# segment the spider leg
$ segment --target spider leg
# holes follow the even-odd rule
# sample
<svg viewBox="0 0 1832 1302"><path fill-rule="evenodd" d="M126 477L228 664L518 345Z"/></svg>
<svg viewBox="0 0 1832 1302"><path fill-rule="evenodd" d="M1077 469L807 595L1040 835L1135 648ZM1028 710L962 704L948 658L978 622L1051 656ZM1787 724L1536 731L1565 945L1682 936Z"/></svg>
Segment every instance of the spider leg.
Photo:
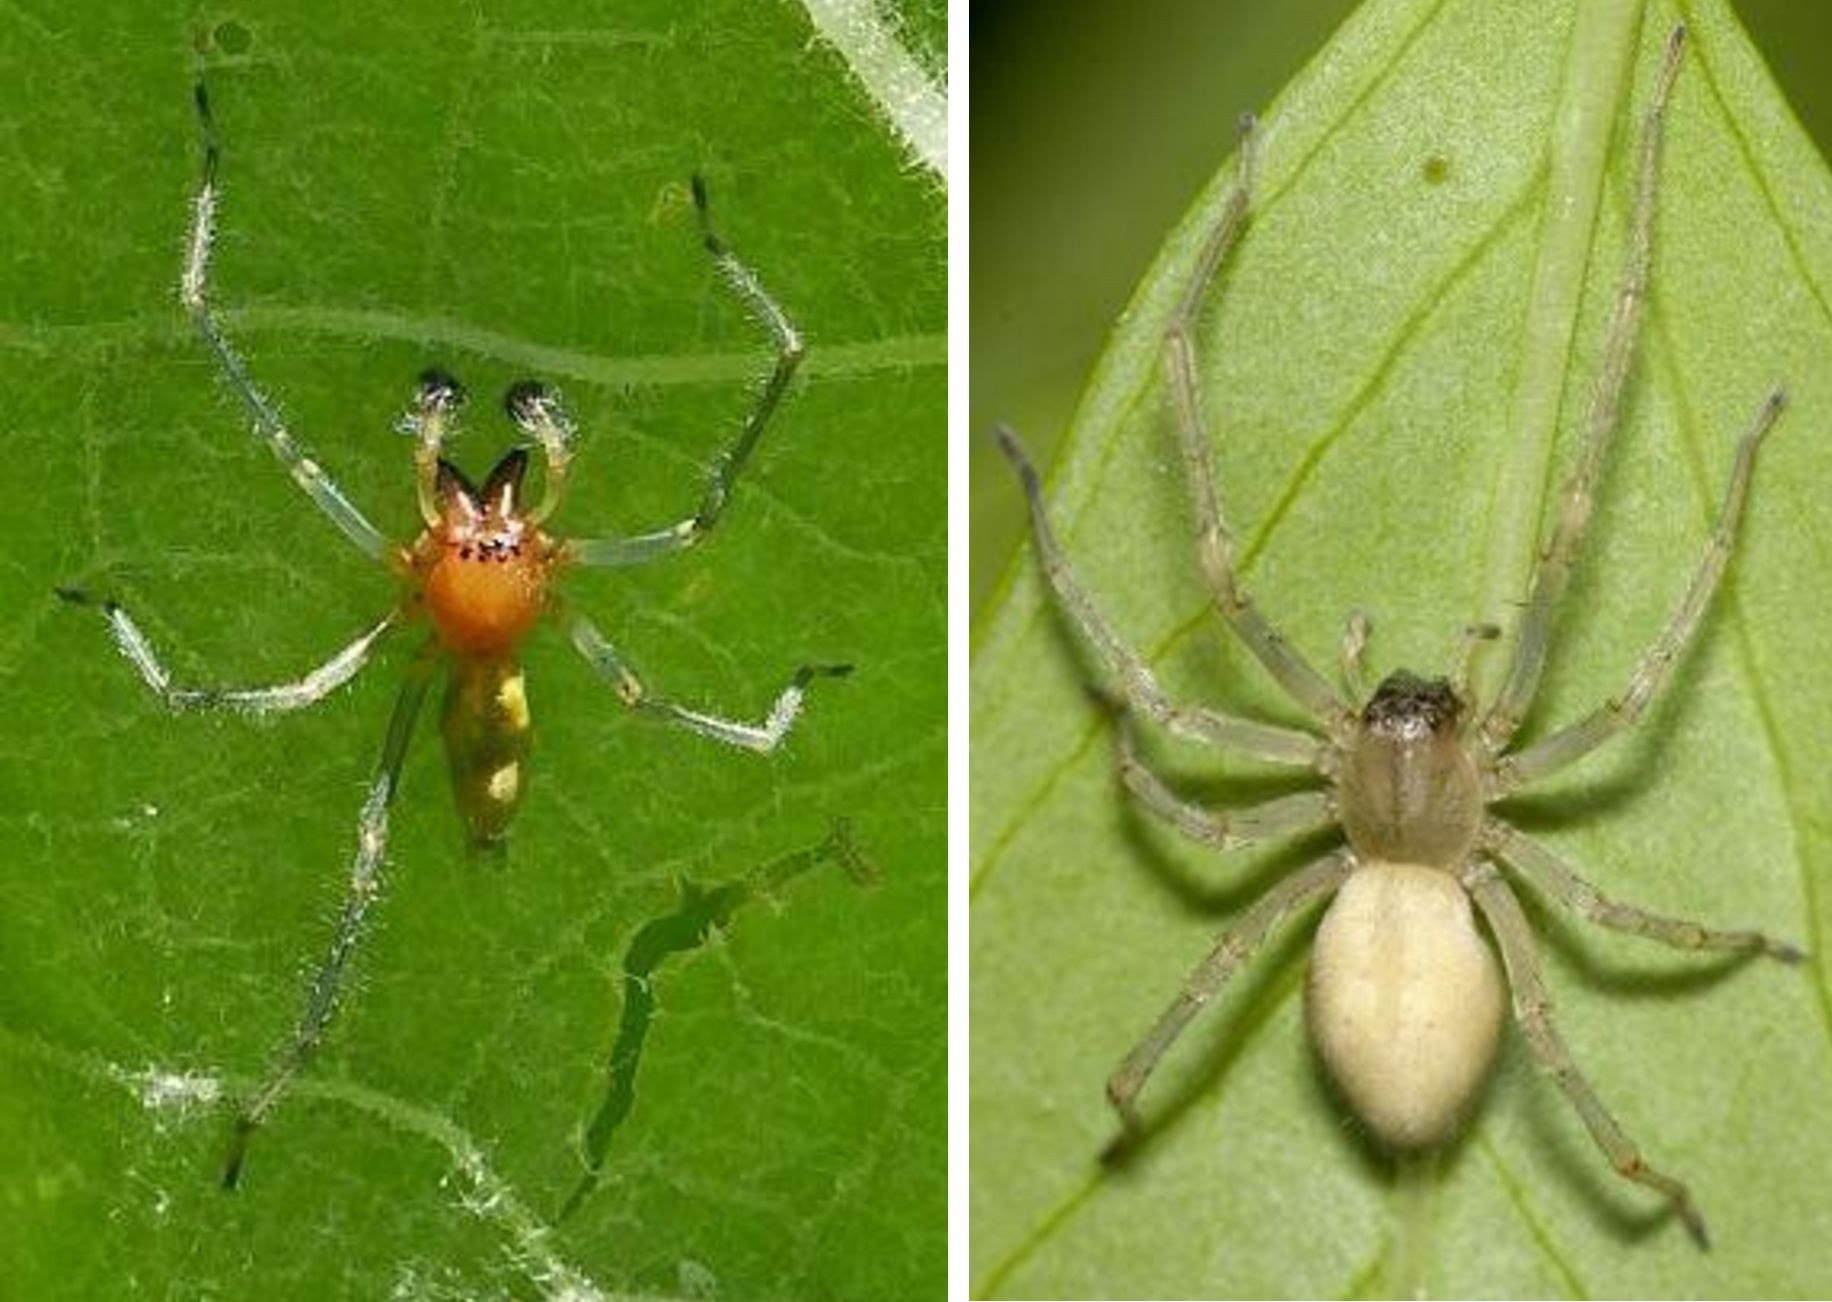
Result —
<svg viewBox="0 0 1832 1302"><path fill-rule="evenodd" d="M851 665L805 665L797 669L761 723L749 723L691 710L652 694L620 657L615 648L588 619L570 610L562 610L562 618L573 645L612 687L622 704L723 743L760 753L771 753L781 744L799 717L808 685L817 677L843 677L851 672Z"/></svg>
<svg viewBox="0 0 1832 1302"><path fill-rule="evenodd" d="M1708 548L1693 575L1686 593L1657 641L1641 656L1621 696L1609 700L1581 720L1557 731L1517 753L1496 761L1494 791L1497 796L1564 768L1636 724L1672 666L1696 632L1723 575L1734 544L1758 446L1783 409L1785 398L1779 389L1769 396L1738 444L1733 471Z"/></svg>
<svg viewBox="0 0 1832 1302"><path fill-rule="evenodd" d="M1597 1143L1620 1176L1651 1188L1667 1198L1701 1249L1710 1246L1705 1223L1684 1183L1649 1166L1576 1065L1552 1019L1550 1000L1544 984L1530 928L1513 892L1491 864L1479 861L1463 873L1461 880L1476 901L1500 947L1509 982L1516 1019L1538 1063L1563 1090Z"/></svg>
<svg viewBox="0 0 1832 1302"><path fill-rule="evenodd" d="M1280 763L1321 768L1329 748L1323 740L1307 732L1275 726L1170 701L1140 657L1119 639L1078 581L1050 525L1037 473L1014 432L1002 425L993 431L997 443L1018 474L1028 502L1034 541L1045 577L1060 607L1090 643L1130 706L1177 735Z"/></svg>
<svg viewBox="0 0 1832 1302"><path fill-rule="evenodd" d="M208 264L215 231L219 150L205 87L201 80L195 87L195 100L204 146L203 178L193 204L193 215L180 287L180 300L229 383L252 414L257 432L303 491L352 543L375 560L385 560L388 541L313 460L302 452L271 401L261 393L216 320L209 301Z"/></svg>
<svg viewBox="0 0 1832 1302"><path fill-rule="evenodd" d="M1190 839L1223 850L1325 826L1335 818L1333 794L1326 790L1304 791L1275 798L1238 809L1218 811L1198 806L1180 799L1138 753L1129 723L1123 717L1116 725L1115 763L1121 782L1140 804Z"/></svg>
<svg viewBox="0 0 1832 1302"><path fill-rule="evenodd" d="M291 711L310 706L354 678L366 664L375 645L394 626L399 612L392 612L321 665L294 681L262 687L177 686L140 627L120 604L109 598L96 599L84 590L59 587L58 596L72 604L97 606L105 618L119 650L134 666L147 686L175 711L233 709L254 715Z"/></svg>
<svg viewBox="0 0 1832 1302"><path fill-rule="evenodd" d="M304 1013L265 1082L243 1102L235 1122L221 1183L227 1190L237 1187L251 1137L274 1109L293 1080L314 1055L336 1013L343 974L360 938L367 912L379 894L388 830L388 817L417 715L437 662L430 643L411 668L397 696L380 762L359 816L357 846L352 862L350 881L331 945L313 978Z"/></svg>
<svg viewBox="0 0 1832 1302"><path fill-rule="evenodd" d="M1484 840L1489 849L1557 903L1600 926L1651 939L1678 949L1761 954L1784 962L1799 963L1805 956L1799 948L1756 931L1711 929L1692 921L1663 916L1611 899L1582 878L1554 852L1503 820L1492 818L1486 824Z"/></svg>
<svg viewBox="0 0 1832 1302"><path fill-rule="evenodd" d="M1537 561L1506 678L1479 731L1492 754L1499 754L1531 708L1544 665L1554 618L1591 516L1603 459L1620 419L1623 392L1634 354L1651 260L1658 167L1664 115L1684 51L1685 27L1674 28L1642 127L1627 255L1588 411L1583 446L1562 495L1560 513L1552 535Z"/></svg>
<svg viewBox="0 0 1832 1302"><path fill-rule="evenodd" d="M1198 539L1200 561L1218 611L1291 697L1334 732L1342 728L1347 709L1328 683L1256 608L1238 584L1233 564L1233 541L1221 511L1210 462L1210 441L1199 398L1195 329L1203 301L1220 268L1244 231L1249 209L1255 149L1255 122L1250 116L1242 118L1238 153L1239 180L1221 219L1201 253L1198 263L1165 331L1162 345L1176 412L1176 422Z"/></svg>
<svg viewBox="0 0 1832 1302"><path fill-rule="evenodd" d="M692 515L664 529L631 537L571 540L565 546L570 561L593 567L628 567L693 546L716 524L733 488L778 407L805 352L805 344L787 314L766 289L757 275L732 252L711 226L705 182L696 174L691 185L704 245L722 276L771 335L777 349L776 362L732 446L717 460L700 505Z"/></svg>
<svg viewBox="0 0 1832 1302"><path fill-rule="evenodd" d="M1281 879L1247 909L1219 939L1145 1037L1127 1055L1107 1083L1107 1096L1122 1120L1122 1141L1141 1128L1135 1100L1163 1056L1199 1011L1220 991L1236 970L1250 959L1278 923L1306 904L1337 889L1357 864L1351 852L1342 848Z"/></svg>
<svg viewBox="0 0 1832 1302"><path fill-rule="evenodd" d="M1350 615L1346 624L1341 649L1341 665L1343 682L1351 701L1366 701L1371 694L1371 685L1367 677L1365 654L1371 632L1370 618L1363 611L1355 610Z"/></svg>
<svg viewBox="0 0 1832 1302"><path fill-rule="evenodd" d="M1476 653L1482 645L1500 637L1501 631L1497 624L1486 623L1466 624L1459 634L1452 658L1452 671L1450 677L1453 690L1458 699L1467 702L1472 698L1471 680Z"/></svg>

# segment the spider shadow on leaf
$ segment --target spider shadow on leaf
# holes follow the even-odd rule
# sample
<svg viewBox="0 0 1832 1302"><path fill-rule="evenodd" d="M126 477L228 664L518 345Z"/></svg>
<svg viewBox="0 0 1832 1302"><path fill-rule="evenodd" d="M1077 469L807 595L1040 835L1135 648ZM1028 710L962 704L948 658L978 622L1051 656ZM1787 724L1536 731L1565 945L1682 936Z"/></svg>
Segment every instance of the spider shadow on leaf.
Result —
<svg viewBox="0 0 1832 1302"><path fill-rule="evenodd" d="M1544 1183L1560 1198L1567 1183L1616 1239L1624 1243L1640 1242L1662 1231L1672 1219L1666 1210L1658 1206L1636 1206L1632 1193L1620 1187L1607 1166L1600 1166L1586 1153L1581 1129L1569 1129L1556 1096L1541 1088L1529 1056L1523 1056L1523 1046L1512 1038L1505 1043L1490 1085L1490 1093L1513 1095L1506 1107L1511 1114L1520 1115L1529 1138L1527 1146L1557 1172L1555 1181ZM1541 1182L1521 1180L1517 1171L1508 1171L1506 1178L1512 1200L1523 1202L1527 1195L1521 1190L1527 1183L1539 1188ZM1485 1142L1492 1163L1502 1167L1502 1158Z"/></svg>
<svg viewBox="0 0 1832 1302"><path fill-rule="evenodd" d="M1230 994L1225 1008L1218 1008L1202 1030L1203 1048L1186 1056L1197 1060L1163 1089L1164 1099L1135 1131L1119 1130L1099 1154L1100 1166L1107 1173L1129 1173L1146 1162L1148 1157L1196 1106L1225 1097L1225 1085L1247 1051L1256 1045L1266 1026L1300 993L1303 976L1303 956L1311 940L1306 930L1294 927L1267 947Z"/></svg>

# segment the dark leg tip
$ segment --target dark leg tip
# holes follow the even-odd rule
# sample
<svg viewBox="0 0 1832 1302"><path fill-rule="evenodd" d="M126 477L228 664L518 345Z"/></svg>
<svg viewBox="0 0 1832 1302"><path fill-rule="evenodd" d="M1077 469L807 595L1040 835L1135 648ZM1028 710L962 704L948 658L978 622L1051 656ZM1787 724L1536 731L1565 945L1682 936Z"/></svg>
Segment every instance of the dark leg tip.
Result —
<svg viewBox="0 0 1832 1302"><path fill-rule="evenodd" d="M801 666L795 673L792 680L794 687L805 688L815 677L845 678L853 672L854 666L850 664L816 664Z"/></svg>
<svg viewBox="0 0 1832 1302"><path fill-rule="evenodd" d="M203 138L204 152L203 180L206 188L214 188L219 164L219 152L213 115L205 82L200 77L194 85L194 104Z"/></svg>
<svg viewBox="0 0 1832 1302"><path fill-rule="evenodd" d="M705 248L716 257L726 256L728 251L726 246L713 230L711 225L707 184L703 176L696 172L691 177L691 190Z"/></svg>
<svg viewBox="0 0 1832 1302"><path fill-rule="evenodd" d="M466 398L466 392L462 384L448 372L438 367L429 367L418 376L418 400L421 406L430 410L447 411L453 410L462 405Z"/></svg>
<svg viewBox="0 0 1832 1302"><path fill-rule="evenodd" d="M1687 1229L1699 1250L1703 1252L1710 1252L1712 1245L1707 1227L1702 1217L1695 1208L1687 1207L1681 1209L1681 1215Z"/></svg>
<svg viewBox="0 0 1832 1302"><path fill-rule="evenodd" d="M1026 491L1035 494L1041 492L1041 480L1016 432L1008 426L1001 424L994 427L993 437L1001 451L1017 473Z"/></svg>
<svg viewBox="0 0 1832 1302"><path fill-rule="evenodd" d="M69 604L87 607L91 606L99 608L105 615L112 615L120 609L119 603L110 597L98 597L86 589L65 585L59 585L53 588L55 595L63 601Z"/></svg>
<svg viewBox="0 0 1832 1302"><path fill-rule="evenodd" d="M238 1187L247 1154L249 1141L256 1126L255 1122L244 1116L237 1119L230 1141L229 1153L226 1159L220 1183L220 1187L226 1192L235 1192Z"/></svg>
<svg viewBox="0 0 1832 1302"><path fill-rule="evenodd" d="M550 401L549 390L541 383L530 378L513 383L504 395L504 410L511 420L524 428L540 419L544 405Z"/></svg>
<svg viewBox="0 0 1832 1302"><path fill-rule="evenodd" d="M221 1180L221 1188L226 1192L233 1192L238 1188L250 1141L260 1122L245 1112L237 1116L232 1130Z"/></svg>

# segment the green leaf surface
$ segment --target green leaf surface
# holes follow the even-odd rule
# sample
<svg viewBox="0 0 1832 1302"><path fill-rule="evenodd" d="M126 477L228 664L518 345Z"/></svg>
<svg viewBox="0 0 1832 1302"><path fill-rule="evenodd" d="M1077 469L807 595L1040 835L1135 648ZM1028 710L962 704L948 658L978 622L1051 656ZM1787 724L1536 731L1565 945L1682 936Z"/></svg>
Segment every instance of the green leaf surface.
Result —
<svg viewBox="0 0 1832 1302"><path fill-rule="evenodd" d="M9 734L0 773L0 1298L915 1298L940 1294L944 1259L944 216L942 196L797 4L388 5L11 5L0 19L7 272L0 275L0 368L10 466L0 567L0 689ZM190 83L206 70L224 148L215 294L250 365L314 456L393 538L416 529L408 442L391 431L422 367L448 366L475 398L451 456L480 475L514 437L497 399L526 374L562 386L582 435L558 532L596 535L656 528L689 512L770 364L769 342L700 250L686 182L705 174L721 230L784 303L811 344L805 369L707 544L639 570L568 574L564 586L655 688L690 706L756 719L802 661L853 662L851 680L819 682L786 749L763 759L631 716L552 629L525 649L536 738L528 794L501 866L466 858L432 717L410 753L376 918L326 1048L255 1141L240 1192L217 1189L232 1096L257 1082L298 1015L344 887L360 804L413 636L319 708L271 721L168 715L135 679L94 614L56 601L53 585L77 583L126 601L182 678L253 683L295 677L370 624L397 586L340 537L276 467L189 332L173 292L199 160ZM556 1213L580 1179L583 1134L615 1086L632 1092L610 1134L603 1183L560 1225ZM844 819L880 881L863 889L829 861L788 872ZM941 48L943 12L921 4L901 19L907 38ZM625 1023L626 966L653 1009L640 1034Z"/></svg>
<svg viewBox="0 0 1832 1302"><path fill-rule="evenodd" d="M1817 1296L1832 1288L1832 981L1832 830L1825 813L1832 693L1819 671L1832 629L1826 601L1832 394L1832 182L1721 2L1565 4L1381 0L1362 9L1265 114L1256 215L1199 329L1220 490L1253 595L1312 661L1330 669L1350 609L1373 617L1372 670L1442 671L1465 622L1511 618L1585 408L1622 259L1634 133L1667 32L1682 18L1694 31L1668 123L1651 298L1625 413L1528 738L1617 692L1683 590L1728 476L1733 442L1772 385L1785 381L1793 404L1764 451L1732 571L1705 629L1643 727L1517 806L1516 815L1615 896L1673 914L1777 931L1814 951L1804 968L1717 966L1586 925L1530 898L1560 1023L1578 1060L1652 1162L1688 1180L1712 1225L1714 1251L1700 1254L1655 1198L1617 1178L1514 1035L1467 1134L1434 1164L1397 1169L1325 1086L1302 1028L1302 979L1311 918L1289 928L1196 1024L1147 1093L1149 1140L1122 1166L1097 1160L1114 1129L1100 1086L1233 915L1319 848L1316 840L1216 858L1124 806L1072 638L1047 606L1027 550L979 628L973 668L972 951L973 1289L981 1296ZM1093 378L1048 491L1052 514L1088 588L1177 696L1288 723L1295 713L1206 608L1160 375L1159 335L1233 179L1225 167L1165 245ZM1163 743L1153 750L1192 796L1227 804L1290 788L1290 777Z"/></svg>

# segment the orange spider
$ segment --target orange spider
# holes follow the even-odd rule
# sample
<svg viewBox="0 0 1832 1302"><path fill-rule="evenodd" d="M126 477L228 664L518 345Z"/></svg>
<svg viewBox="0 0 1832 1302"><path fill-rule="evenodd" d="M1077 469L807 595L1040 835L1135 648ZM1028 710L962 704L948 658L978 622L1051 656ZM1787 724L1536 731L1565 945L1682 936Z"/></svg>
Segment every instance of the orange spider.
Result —
<svg viewBox="0 0 1832 1302"><path fill-rule="evenodd" d="M813 678L847 674L850 666L812 664L798 668L761 723L747 723L685 708L650 693L594 624L558 599L551 581L564 566L627 567L690 547L713 526L784 393L804 350L799 334L756 277L711 231L704 184L696 175L692 188L705 246L719 271L775 339L776 363L731 448L718 460L697 511L669 527L636 536L560 540L542 528L560 501L570 459L573 428L554 394L532 380L515 384L504 399L509 418L542 450L547 469L541 499L531 510L520 501L529 453L515 447L476 486L439 453L464 391L443 371L427 371L401 428L413 436L418 502L424 528L410 545L391 544L294 440L272 403L258 389L212 313L207 292L208 258L216 225L218 146L202 84L195 93L206 153L181 282L181 299L203 341L254 418L256 432L309 497L355 545L403 579L404 594L385 617L325 663L291 683L251 688L177 686L134 619L117 602L68 587L58 591L67 601L99 606L119 647L149 687L174 710L231 709L263 715L308 707L357 675L384 634L424 619L432 628L397 697L380 762L362 809L348 890L331 944L312 981L304 1014L265 1083L241 1104L223 1177L226 1188L237 1184L250 1138L315 1051L335 1014L343 975L379 886L391 805L420 704L438 668L450 666L441 723L457 805L474 848L499 848L524 792L531 723L517 647L543 615L552 616L625 705L725 743L759 752L773 751L791 730Z"/></svg>

